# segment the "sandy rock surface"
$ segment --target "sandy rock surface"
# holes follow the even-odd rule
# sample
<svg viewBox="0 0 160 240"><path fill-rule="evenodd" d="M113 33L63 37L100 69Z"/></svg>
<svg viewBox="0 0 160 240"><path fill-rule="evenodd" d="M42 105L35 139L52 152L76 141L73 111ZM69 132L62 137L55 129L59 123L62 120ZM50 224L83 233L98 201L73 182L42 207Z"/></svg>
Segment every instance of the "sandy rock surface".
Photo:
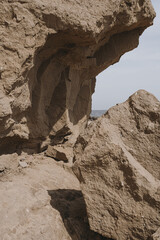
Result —
<svg viewBox="0 0 160 240"><path fill-rule="evenodd" d="M118 240L135 239L149 239L157 230L160 226L160 133L160 102L151 94L142 89L131 96L127 101L108 110L106 114L95 121L91 122L84 134L81 135L77 141L75 151L75 160L74 171L78 177L86 204L90 227L93 231L98 232L104 236Z"/></svg>
<svg viewBox="0 0 160 240"><path fill-rule="evenodd" d="M19 149L32 149L32 152L38 152L47 149L48 145L60 144L65 136L69 136L67 146L69 147L74 145L74 140L85 126L91 110L91 96L94 91L95 79L96 75L112 64L118 61L122 54L133 49L138 46L139 36L148 26L152 25L155 13L149 0L134 0L130 1L126 0L121 1L109 0L98 1L92 0L71 0L67 1L63 0L31 0L25 0L21 1L15 0L1 0L0 5L0 153L12 153Z"/></svg>
<svg viewBox="0 0 160 240"><path fill-rule="evenodd" d="M0 233L0 240L27 240L31 239L36 240L90 240L94 239L99 240L103 240L107 239L89 230L88 222L84 200L80 189L78 180L72 172L71 169L63 165L63 163L57 164L53 159L44 157L43 155L38 155L30 156L25 154L18 156L17 154L7 155L0 156ZM25 168L19 165L19 161L25 162L29 165Z"/></svg>
<svg viewBox="0 0 160 240"><path fill-rule="evenodd" d="M128 101L111 109L101 118L86 125L91 111L91 97L95 89L96 76L105 69L118 61L123 54L137 47L139 42L139 37L145 29L153 24L155 13L150 0L53 0L0 0L0 7L0 239L5 240L112 240L149 240L148 237L158 240L160 223L160 163L159 159L160 153L160 104L155 97L144 91L140 91L130 97ZM75 176L70 167L75 159L74 171L80 181Z"/></svg>

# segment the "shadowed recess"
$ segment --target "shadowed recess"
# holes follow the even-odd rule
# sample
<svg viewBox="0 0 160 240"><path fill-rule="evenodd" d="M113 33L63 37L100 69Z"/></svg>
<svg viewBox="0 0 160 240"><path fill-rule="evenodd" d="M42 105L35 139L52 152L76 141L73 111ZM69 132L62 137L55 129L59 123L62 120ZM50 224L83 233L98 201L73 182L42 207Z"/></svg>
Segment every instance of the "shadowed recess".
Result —
<svg viewBox="0 0 160 240"><path fill-rule="evenodd" d="M93 231L91 231L89 225L87 215L85 202L82 194L81 191L69 189L59 189L57 190L48 190L48 194L50 195L51 199L50 203L53 208L59 211L64 223L65 227L72 239L73 240L113 240L104 237L98 234Z"/></svg>

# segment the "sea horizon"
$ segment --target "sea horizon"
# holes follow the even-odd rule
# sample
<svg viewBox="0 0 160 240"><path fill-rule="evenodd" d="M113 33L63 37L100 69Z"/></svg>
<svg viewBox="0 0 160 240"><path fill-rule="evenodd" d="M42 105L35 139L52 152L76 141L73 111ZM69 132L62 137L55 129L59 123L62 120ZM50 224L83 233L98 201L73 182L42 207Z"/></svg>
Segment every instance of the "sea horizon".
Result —
<svg viewBox="0 0 160 240"><path fill-rule="evenodd" d="M92 110L90 116L93 117L99 117L103 115L107 110L103 110L105 109L101 110Z"/></svg>

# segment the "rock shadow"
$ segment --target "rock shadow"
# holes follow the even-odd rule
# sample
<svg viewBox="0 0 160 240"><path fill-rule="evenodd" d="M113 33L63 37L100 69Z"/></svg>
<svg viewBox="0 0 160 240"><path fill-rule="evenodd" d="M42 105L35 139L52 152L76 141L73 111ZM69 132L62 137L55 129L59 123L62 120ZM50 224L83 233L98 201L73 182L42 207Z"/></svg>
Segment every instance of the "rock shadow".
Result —
<svg viewBox="0 0 160 240"><path fill-rule="evenodd" d="M76 50L75 40L62 32L61 33L53 34L49 34L44 45L36 50L33 62L33 66L26 75L28 79L28 86L31 106L26 114L27 124L30 134L29 141L23 145L27 148L33 147L37 153L47 149L47 145L41 148L41 144L49 137L50 143L52 145L61 144L65 136L71 135L70 124L71 123L75 125L88 114L88 110L90 105L90 86L82 84L83 78L81 80L81 72L79 69L73 74L69 62L64 58L68 58L72 51ZM71 78L70 75L74 75ZM77 85L80 86L76 88Z"/></svg>
<svg viewBox="0 0 160 240"><path fill-rule="evenodd" d="M56 190L48 190L48 194L50 195L51 199L50 203L53 208L59 211L64 223L64 225L72 240L112 240L98 234L93 231L91 231L89 226L85 202L82 194L81 191L69 189L60 189Z"/></svg>
<svg viewBox="0 0 160 240"><path fill-rule="evenodd" d="M71 55L75 55L78 60L80 56L76 56L76 49L79 48L76 44L78 40L73 36L62 31L62 32L55 34L49 34L43 45L35 50L34 56L30 55L23 64L23 72L21 73L23 81L17 81L12 90L19 89L18 98L18 104L12 104L13 115L12 113L13 124L11 127L3 132L3 140L0 139L0 154L14 153L22 149L24 153L30 151L33 153L41 152L46 150L48 145L62 144L64 138L72 133L71 129L72 125L76 125L81 119L88 118L89 116L91 104L91 95L94 91L95 79L92 81L85 75L86 69L75 69L71 66L76 64ZM6 118L0 127L4 129L5 122L9 120ZM13 130L17 133L10 134Z"/></svg>

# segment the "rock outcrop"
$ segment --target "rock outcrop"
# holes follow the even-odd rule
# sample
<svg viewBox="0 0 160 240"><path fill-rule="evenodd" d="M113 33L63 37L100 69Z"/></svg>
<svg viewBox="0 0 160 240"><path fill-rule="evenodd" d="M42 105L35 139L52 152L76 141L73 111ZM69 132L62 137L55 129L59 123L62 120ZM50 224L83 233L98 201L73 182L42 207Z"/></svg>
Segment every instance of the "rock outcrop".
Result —
<svg viewBox="0 0 160 240"><path fill-rule="evenodd" d="M136 240L142 239L147 240L151 239L159 240L160 218L160 173L159 175L160 163L159 159L160 153L159 147L160 141L160 103L153 95L141 90L130 97L127 101L112 108L102 117L90 123L85 132L78 137L75 147L75 163L73 169L80 181L81 187L71 168L61 161L58 163L51 158L47 158L44 153L29 155L25 153L18 155L17 153L0 156L0 225L1 239L10 240L28 239L39 240L121 240L131 239ZM67 154L68 149L64 149L62 144L61 148L54 145L54 154L60 154L59 158L64 161L63 157Z"/></svg>
<svg viewBox="0 0 160 240"><path fill-rule="evenodd" d="M101 1L89 0L82 1L78 0L56 0L52 1L38 0L1 0L0 5L0 119L0 153L14 152L18 149L23 150L33 149L33 152L45 150L49 144L53 145L58 144L65 143L67 147L73 147L80 130L84 128L90 113L91 107L91 96L94 91L95 80L95 76L110 65L118 61L122 54L137 47L139 38L145 28L151 25L155 14L153 9L149 0L117 0L105 0Z"/></svg>
<svg viewBox="0 0 160 240"><path fill-rule="evenodd" d="M86 204L90 227L94 231L99 233L104 236L112 239L121 240L131 239L135 240L140 239L151 239L152 234L156 233L152 236L157 239L158 234L157 230L160 226L160 102L151 94L142 89L131 96L127 101L108 110L106 114L98 119L91 122L85 132L78 138L75 149L75 158L74 171L80 181L82 191Z"/></svg>
<svg viewBox="0 0 160 240"><path fill-rule="evenodd" d="M90 230L87 217L85 204L83 196L80 190L79 183L75 176L69 168L57 163L52 159L47 158L42 155L35 155L31 156L24 154L20 156L16 154L12 154L10 155L4 155L0 156L0 234L0 239L3 240L66 240L107 240L107 239L98 234ZM28 168L23 168L18 163L22 160L28 164Z"/></svg>
<svg viewBox="0 0 160 240"><path fill-rule="evenodd" d="M144 91L140 91L130 97L128 101L111 109L101 118L88 124L88 120L91 109L91 97L95 87L96 75L119 60L122 55L138 46L139 37L148 26L152 25L155 13L149 0L42 0L0 0L0 197L0 227L1 239L6 240L31 239L50 240L101 240L152 239L157 240L159 236L160 220L160 158L160 103L155 97ZM82 193L79 184L72 170L65 162L73 163L73 157L75 162L73 169L81 184Z"/></svg>

